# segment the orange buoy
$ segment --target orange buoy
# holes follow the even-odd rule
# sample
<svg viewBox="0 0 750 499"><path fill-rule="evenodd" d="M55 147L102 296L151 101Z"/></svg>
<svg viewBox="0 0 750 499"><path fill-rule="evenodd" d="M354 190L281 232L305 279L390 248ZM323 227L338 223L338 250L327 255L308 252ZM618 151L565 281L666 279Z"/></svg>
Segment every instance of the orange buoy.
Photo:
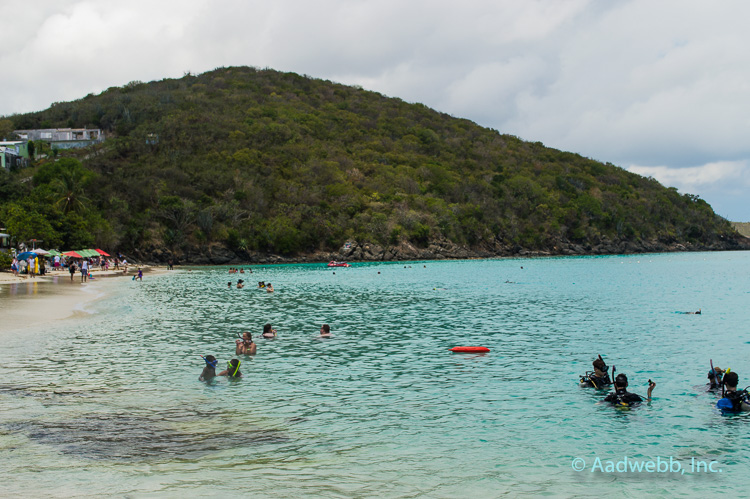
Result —
<svg viewBox="0 0 750 499"><path fill-rule="evenodd" d="M486 347L476 346L458 346L450 349L450 351L454 352L467 353L483 353L490 352L490 349Z"/></svg>

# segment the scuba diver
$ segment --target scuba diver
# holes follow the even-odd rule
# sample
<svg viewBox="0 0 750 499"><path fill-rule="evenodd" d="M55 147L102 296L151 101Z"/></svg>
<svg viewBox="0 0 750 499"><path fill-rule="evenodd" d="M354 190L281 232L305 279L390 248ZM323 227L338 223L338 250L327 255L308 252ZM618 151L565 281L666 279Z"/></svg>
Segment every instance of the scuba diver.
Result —
<svg viewBox="0 0 750 499"><path fill-rule="evenodd" d="M628 392L626 389L628 385L627 375L621 373L616 376L614 383L615 391L606 396L603 402L608 402L615 406L622 407L630 407L643 401L642 397L636 394ZM647 401L651 401L651 394L656 384L649 379L649 387L647 393Z"/></svg>
<svg viewBox="0 0 750 499"><path fill-rule="evenodd" d="M722 378L726 371L722 370L720 367L712 365L712 369L708 373L707 377L709 381L708 386L708 391L712 391L720 389L722 385ZM729 369L726 370L729 371Z"/></svg>
<svg viewBox="0 0 750 499"><path fill-rule="evenodd" d="M608 368L600 355L593 362L594 373L586 371L586 374L580 377L580 386L585 387L593 387L597 389L603 388L612 384L611 380L608 373Z"/></svg>
<svg viewBox="0 0 750 499"><path fill-rule="evenodd" d="M199 381L209 381L215 377L216 373L215 369L218 363L217 359L213 355L209 355L205 357L201 356L204 360L206 364L200 376L199 377Z"/></svg>
<svg viewBox="0 0 750 499"><path fill-rule="evenodd" d="M238 359L233 359L227 362L227 369L219 373L219 376L228 376L228 378L238 378L242 377L242 373L238 370L242 362Z"/></svg>
<svg viewBox="0 0 750 499"><path fill-rule="evenodd" d="M747 388L737 392L738 376L736 372L726 372L723 377L722 386L722 397L715 405L724 412L745 412L750 411L750 394L748 394Z"/></svg>

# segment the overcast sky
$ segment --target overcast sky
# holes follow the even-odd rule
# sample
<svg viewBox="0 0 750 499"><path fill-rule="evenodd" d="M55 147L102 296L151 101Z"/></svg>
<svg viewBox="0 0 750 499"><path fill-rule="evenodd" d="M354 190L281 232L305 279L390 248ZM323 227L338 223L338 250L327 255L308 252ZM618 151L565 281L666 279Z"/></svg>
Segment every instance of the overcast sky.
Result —
<svg viewBox="0 0 750 499"><path fill-rule="evenodd" d="M621 166L707 200L719 214L733 221L750 221L750 86L750 2L726 0L716 2L679 0L668 1L510 0L477 1L407 0L223 0L143 0L118 1L0 0L4 20L0 35L0 115L40 110L57 101L72 100L135 80L150 81L234 65L265 67L356 85L433 108L521 138Z"/></svg>

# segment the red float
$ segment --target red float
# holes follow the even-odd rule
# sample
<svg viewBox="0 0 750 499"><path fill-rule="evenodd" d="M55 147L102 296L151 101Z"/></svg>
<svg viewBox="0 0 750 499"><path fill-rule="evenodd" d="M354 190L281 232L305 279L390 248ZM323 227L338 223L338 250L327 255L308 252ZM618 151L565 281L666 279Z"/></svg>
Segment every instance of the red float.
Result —
<svg viewBox="0 0 750 499"><path fill-rule="evenodd" d="M483 353L490 352L490 349L486 347L476 346L458 346L450 349L450 351L454 352L469 353Z"/></svg>

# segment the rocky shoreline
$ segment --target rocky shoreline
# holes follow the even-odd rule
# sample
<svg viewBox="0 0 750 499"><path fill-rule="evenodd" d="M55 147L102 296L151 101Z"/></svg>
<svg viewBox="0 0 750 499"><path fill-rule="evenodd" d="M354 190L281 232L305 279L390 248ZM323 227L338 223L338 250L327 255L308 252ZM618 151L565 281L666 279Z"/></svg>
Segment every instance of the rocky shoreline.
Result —
<svg viewBox="0 0 750 499"><path fill-rule="evenodd" d="M406 241L394 246L383 246L367 242L348 241L336 252L317 252L288 256L240 250L234 251L218 243L200 247L188 246L184 250L172 251L164 247L152 246L133 253L137 261L149 264L163 264L171 259L175 264L190 265L301 263L327 262L333 260L357 262L462 259L510 257L578 256L673 252L750 250L750 238L740 236L733 239L722 239L709 244L699 244L661 241L657 240L645 241L610 240L604 239L594 244L579 244L566 241L558 241L552 247L540 250L532 250L521 247L504 244L498 240L473 247L459 245L447 240L434 240L424 247L418 247Z"/></svg>

